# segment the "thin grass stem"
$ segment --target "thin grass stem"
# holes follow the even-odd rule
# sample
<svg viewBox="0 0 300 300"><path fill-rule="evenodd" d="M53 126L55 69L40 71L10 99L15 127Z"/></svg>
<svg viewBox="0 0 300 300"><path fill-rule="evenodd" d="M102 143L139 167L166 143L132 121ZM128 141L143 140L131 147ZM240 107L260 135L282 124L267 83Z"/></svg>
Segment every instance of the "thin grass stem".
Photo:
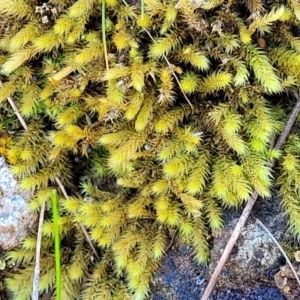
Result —
<svg viewBox="0 0 300 300"><path fill-rule="evenodd" d="M144 18L145 8L144 4L144 0L141 0L141 16L143 20Z"/></svg>
<svg viewBox="0 0 300 300"><path fill-rule="evenodd" d="M57 198L57 194L56 189L52 189L52 201L53 221L54 227L55 247L55 259L56 279L56 300L61 300L61 268L60 247L60 241L59 230L58 215Z"/></svg>
<svg viewBox="0 0 300 300"><path fill-rule="evenodd" d="M107 46L106 39L106 21L105 0L100 1L102 2L101 17L102 15L102 38L103 42L104 54L106 67L107 71L109 69L108 60Z"/></svg>

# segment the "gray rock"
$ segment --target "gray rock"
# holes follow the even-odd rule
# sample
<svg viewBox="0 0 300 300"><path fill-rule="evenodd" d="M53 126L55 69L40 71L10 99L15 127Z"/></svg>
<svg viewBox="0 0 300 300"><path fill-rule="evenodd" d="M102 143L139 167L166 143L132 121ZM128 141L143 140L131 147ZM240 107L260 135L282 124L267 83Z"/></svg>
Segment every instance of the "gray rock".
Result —
<svg viewBox="0 0 300 300"><path fill-rule="evenodd" d="M273 268L279 268L282 255L280 251L267 234L258 224L250 221L247 224L242 231L237 244L234 248L232 252L229 260L222 270L220 279L218 282L218 286L234 288L239 288L249 282L253 282L255 285L265 281L266 276ZM230 237L231 232L238 220L236 219L218 233L218 235L214 240L214 246L211 253L212 262L210 266L210 271L213 272Z"/></svg>
<svg viewBox="0 0 300 300"><path fill-rule="evenodd" d="M4 158L0 156L0 247L5 250L9 250L17 246L19 246L22 240L26 235L28 231L35 223L36 219L36 215L29 209L28 204L29 195L24 195L18 190L17 183L10 171L8 166L5 162Z"/></svg>
<svg viewBox="0 0 300 300"><path fill-rule="evenodd" d="M228 261L224 267L219 278L216 286L209 300L282 300L286 299L277 287L274 280L274 276L280 268L282 262L282 255L265 231L255 222L254 216L260 219L269 229L280 242L288 242L293 238L287 234L287 221L280 209L280 199L272 199L268 200L259 200L253 210L252 217L248 220ZM231 233L242 211L230 210L224 214L224 228L218 232L213 234L214 237L210 263L208 267L197 265L193 259L192 253L192 249L188 247L181 247L176 241L161 264L153 280L151 300L199 300L229 239Z"/></svg>

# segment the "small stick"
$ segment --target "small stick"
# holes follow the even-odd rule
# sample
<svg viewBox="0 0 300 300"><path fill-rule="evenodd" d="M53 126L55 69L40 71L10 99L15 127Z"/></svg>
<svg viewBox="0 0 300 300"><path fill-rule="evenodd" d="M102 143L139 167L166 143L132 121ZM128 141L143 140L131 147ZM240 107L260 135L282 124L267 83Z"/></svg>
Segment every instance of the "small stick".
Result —
<svg viewBox="0 0 300 300"><path fill-rule="evenodd" d="M36 256L35 267L33 283L32 300L38 300L39 298L39 287L40 267L40 257L41 251L42 231L42 227L44 219L45 205L45 201L42 205L40 213L38 229L37 241L36 246Z"/></svg>
<svg viewBox="0 0 300 300"><path fill-rule="evenodd" d="M170 242L165 251L165 253L171 248L174 242L176 236L178 232L178 230L177 228L173 235Z"/></svg>
<svg viewBox="0 0 300 300"><path fill-rule="evenodd" d="M300 287L300 280L297 273L288 257L283 249L279 243L274 236L268 229L259 219L255 218L259 225L267 232L269 236L273 241L279 249L285 258L291 269Z"/></svg>
<svg viewBox="0 0 300 300"><path fill-rule="evenodd" d="M231 252L233 248L246 221L258 196L257 192L254 192L251 197L244 209L235 228L234 229L228 242L217 265L211 278L202 296L201 300L208 300L211 293L214 287L223 267L228 259Z"/></svg>
<svg viewBox="0 0 300 300"><path fill-rule="evenodd" d="M24 129L27 130L28 128L28 127L25 121L21 115L12 98L10 97L7 98L14 112L21 123Z"/></svg>
<svg viewBox="0 0 300 300"><path fill-rule="evenodd" d="M21 115L19 111L12 98L10 97L7 98L7 99L12 108L18 119L22 125L25 130L29 129L28 128L28 127L24 119ZM2 82L0 79L0 89L2 86Z"/></svg>
<svg viewBox="0 0 300 300"><path fill-rule="evenodd" d="M258 194L255 190L252 194L250 199L244 209L237 223L227 244L217 265L207 286L200 300L208 300L211 293L216 283L222 269L229 257L232 250L247 219L251 211L254 204L258 197ZM278 140L274 148L275 149L280 150L285 142L292 127L299 113L300 109L300 95L297 95L297 101L281 135ZM273 161L270 161L269 166L272 167L274 163Z"/></svg>

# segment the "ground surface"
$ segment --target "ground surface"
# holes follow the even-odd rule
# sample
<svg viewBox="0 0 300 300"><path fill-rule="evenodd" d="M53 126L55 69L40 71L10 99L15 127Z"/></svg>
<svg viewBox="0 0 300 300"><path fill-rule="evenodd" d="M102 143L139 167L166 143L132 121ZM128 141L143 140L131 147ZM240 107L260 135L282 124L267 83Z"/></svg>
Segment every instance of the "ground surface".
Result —
<svg viewBox="0 0 300 300"><path fill-rule="evenodd" d="M297 247L292 237L288 232L286 219L281 210L279 196L269 200L258 200L248 221L233 251L229 261L225 266L219 279L216 288L209 299L214 300L275 300L298 299L285 296L276 285L274 278L281 268L285 263L284 257L266 233L255 221L255 217L260 219L283 245ZM217 234L214 239L214 246L212 251L211 262L208 267L202 267L198 265L193 261L191 248L179 246L175 241L155 276L153 283L151 300L199 300L206 286L212 272L229 238L230 233L241 212L232 210L227 213L224 229ZM297 285L293 286L297 289Z"/></svg>

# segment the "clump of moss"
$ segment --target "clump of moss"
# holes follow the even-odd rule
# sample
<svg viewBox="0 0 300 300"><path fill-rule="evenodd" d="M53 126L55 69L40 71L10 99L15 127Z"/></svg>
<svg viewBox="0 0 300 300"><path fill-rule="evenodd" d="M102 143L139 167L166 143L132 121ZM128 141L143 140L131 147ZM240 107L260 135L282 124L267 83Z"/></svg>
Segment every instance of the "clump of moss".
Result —
<svg viewBox="0 0 300 300"><path fill-rule="evenodd" d="M51 206L51 189L56 177L60 177L71 193L70 198L60 201L62 246L67 250L62 263L63 282L62 299L145 299L149 291L149 283L153 272L166 250L170 237L177 231L181 242L193 245L195 258L199 263L207 263L209 256L208 233L222 226L222 208L229 206L237 207L247 201L255 189L261 197L270 197L273 179L268 160L281 154L271 149L273 140L280 131L293 100L288 97L296 91L300 80L299 41L297 37L299 29L300 7L297 1L224 1L220 0L194 1L183 0L173 1L145 0L145 15L141 17L137 4L118 1L106 1L105 22L100 22L102 9L97 0L53 0L39 8L35 0L2 0L0 4L1 23L0 54L2 87L0 91L0 102L4 103L8 97L13 97L21 113L29 125L28 131L21 131L7 150L7 157L24 190L35 191L35 196L29 205L37 211L45 201ZM300 142L292 136L280 160L281 175L278 181L284 194L283 204L290 217L290 226L297 237L300 233L297 177L300 173L297 155ZM22 269L6 281L14 299L30 299L30 285L25 291L21 282L32 279L35 235L26 239L20 248L7 254L12 261L22 263ZM40 291L54 293L53 226L50 219L44 223ZM80 190L72 188L72 167L74 156L89 159L82 176ZM100 261L96 261L90 252L79 228L79 224L87 228L99 252ZM112 188L107 187L103 178L108 178ZM102 37L105 30L107 40L104 44ZM286 185L292 181L293 188Z"/></svg>

